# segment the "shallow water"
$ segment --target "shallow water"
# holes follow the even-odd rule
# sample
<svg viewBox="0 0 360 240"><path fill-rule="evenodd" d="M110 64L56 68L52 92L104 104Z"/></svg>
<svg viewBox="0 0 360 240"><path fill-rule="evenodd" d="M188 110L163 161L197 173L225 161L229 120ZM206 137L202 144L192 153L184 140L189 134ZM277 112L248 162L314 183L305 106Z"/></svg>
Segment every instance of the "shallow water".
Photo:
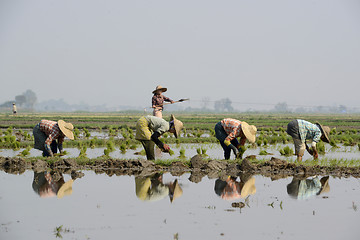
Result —
<svg viewBox="0 0 360 240"><path fill-rule="evenodd" d="M185 157L190 158L197 154L197 149L206 149L206 154L212 159L224 159L223 151L219 143L214 143L202 144L194 143L189 144L182 144L178 145L174 144L168 144L174 152L173 157L166 153L162 153L160 150L156 148L156 159L175 159L179 158L181 148L185 150ZM278 151L288 145L292 150L295 147L291 144L277 144L275 145L270 145L266 147L248 148L244 154L243 157L250 155L258 155L257 158L268 160L272 157L276 157L290 161L296 161L296 156L284 157ZM329 159L360 160L360 152L357 146L350 147L346 146L341 146L338 148L334 148L327 146L325 155L319 155L319 159L325 158ZM136 150L128 149L123 155L117 146L115 151L110 153L110 156L117 159L146 159L146 156L136 155L134 153L142 151L143 147L139 144ZM92 158L96 158L104 155L104 151L105 147L98 148L87 148L87 157ZM7 157L14 157L19 155L24 149L22 149L15 151L11 149L0 149L0 156ZM68 153L65 158L69 157L74 158L79 156L80 150L76 148L64 148ZM34 157L41 156L43 152L31 148L29 157ZM312 159L312 156L305 152L303 160ZM265 150L272 155L259 155L260 150ZM235 158L232 154L230 158Z"/></svg>
<svg viewBox="0 0 360 240"><path fill-rule="evenodd" d="M177 179L182 192L171 204L169 195L153 191L146 197L138 191L136 195L136 183L142 182L133 176L117 176L97 175L93 172L85 171L85 176L73 182L71 192L61 198L55 197L43 198L33 190L34 173L30 170L21 175L12 175L0 171L0 239L56 239L56 227L62 226L66 231L58 232L63 239L201 239L332 239L358 239L360 232L358 225L360 218L360 180L352 178L342 179L329 178L327 190L319 195L312 195L305 199L296 199L288 194L287 187L293 178L281 179L276 181L260 176L254 176L250 184L242 187L242 196L246 198L245 187L250 195L245 199L241 198L230 201L222 199L214 190L217 179L209 179L205 176L199 184L188 181L190 173L177 177L164 173L161 182L166 185ZM245 207L240 209L232 207L232 202L246 202ZM71 179L69 175L63 175L65 183Z"/></svg>

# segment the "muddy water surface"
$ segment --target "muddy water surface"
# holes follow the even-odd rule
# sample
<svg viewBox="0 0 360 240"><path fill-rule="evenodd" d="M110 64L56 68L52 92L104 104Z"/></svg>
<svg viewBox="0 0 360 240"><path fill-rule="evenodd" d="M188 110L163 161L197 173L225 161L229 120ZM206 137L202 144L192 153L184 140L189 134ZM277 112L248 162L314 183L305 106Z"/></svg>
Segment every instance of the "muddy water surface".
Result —
<svg viewBox="0 0 360 240"><path fill-rule="evenodd" d="M84 177L73 180L66 174L52 174L52 181L65 187L57 191L57 185L46 191L39 185L45 175L27 171L21 175L14 175L0 172L0 239L54 239L62 237L66 239L224 239L359 239L360 203L360 180L353 178L338 179L330 177L322 189L317 185L324 176L313 177L301 182L291 177L274 181L259 175L238 177L232 182L228 179L210 179L206 176L198 183L189 181L190 174L176 176L166 173L146 177L97 175L90 171L85 171ZM231 193L231 186L238 187L238 191Z"/></svg>

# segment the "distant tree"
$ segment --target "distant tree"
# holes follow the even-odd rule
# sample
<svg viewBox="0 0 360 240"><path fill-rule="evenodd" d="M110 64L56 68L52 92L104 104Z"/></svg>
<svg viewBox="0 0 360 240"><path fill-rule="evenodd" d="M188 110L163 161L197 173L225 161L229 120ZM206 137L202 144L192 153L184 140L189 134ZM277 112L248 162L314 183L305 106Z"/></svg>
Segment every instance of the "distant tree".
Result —
<svg viewBox="0 0 360 240"><path fill-rule="evenodd" d="M23 95L25 96L26 100L26 107L30 109L34 109L34 106L37 100L37 97L35 93L31 90L27 90Z"/></svg>
<svg viewBox="0 0 360 240"><path fill-rule="evenodd" d="M229 111L227 112L232 112L234 110L232 106L232 101L228 98L223 98L225 99L221 99L217 101L215 101L214 105L215 111L220 112Z"/></svg>
<svg viewBox="0 0 360 240"><path fill-rule="evenodd" d="M290 111L286 102L279 102L281 103L277 103L274 108L274 111L277 112L288 112Z"/></svg>
<svg viewBox="0 0 360 240"><path fill-rule="evenodd" d="M208 97L203 97L201 101L202 101L202 108L204 109L208 109L209 104L210 102L210 98Z"/></svg>
<svg viewBox="0 0 360 240"><path fill-rule="evenodd" d="M17 105L22 106L26 101L26 97L23 95L18 95L15 97L15 101Z"/></svg>

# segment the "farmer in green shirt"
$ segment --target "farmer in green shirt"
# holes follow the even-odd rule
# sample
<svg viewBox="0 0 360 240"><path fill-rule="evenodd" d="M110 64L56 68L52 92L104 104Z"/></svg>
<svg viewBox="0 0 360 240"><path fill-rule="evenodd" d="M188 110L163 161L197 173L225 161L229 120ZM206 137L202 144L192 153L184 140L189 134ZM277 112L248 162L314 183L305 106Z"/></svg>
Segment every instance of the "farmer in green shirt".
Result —
<svg viewBox="0 0 360 240"><path fill-rule="evenodd" d="M159 140L159 137L166 132L170 132L174 134L176 138L179 136L180 132L183 127L183 123L175 118L174 115L171 115L170 123L163 119L153 116L148 115L140 118L137 122L136 127L136 140L141 142L146 152L147 160L155 160L154 145L155 144L164 152L170 152L170 147Z"/></svg>

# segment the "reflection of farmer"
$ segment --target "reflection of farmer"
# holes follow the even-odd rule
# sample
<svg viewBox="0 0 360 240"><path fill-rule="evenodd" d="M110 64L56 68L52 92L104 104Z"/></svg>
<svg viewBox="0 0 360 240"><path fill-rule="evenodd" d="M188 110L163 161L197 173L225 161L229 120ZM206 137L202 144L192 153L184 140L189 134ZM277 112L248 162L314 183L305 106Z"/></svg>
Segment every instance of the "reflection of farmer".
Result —
<svg viewBox="0 0 360 240"><path fill-rule="evenodd" d="M34 171L34 179L32 185L34 191L42 198L52 197L56 196L59 198L72 194L72 187L73 181L72 179L66 182L65 182L63 177L61 174L53 172L51 173L47 172L35 173Z"/></svg>
<svg viewBox="0 0 360 240"><path fill-rule="evenodd" d="M12 109L13 113L13 115L17 115L17 108L15 103L11 104L13 105Z"/></svg>
<svg viewBox="0 0 360 240"><path fill-rule="evenodd" d="M328 192L330 191L329 182L328 184L329 178L329 176L327 176L320 179L320 181L317 177L310 179L303 179L293 178L291 183L287 185L287 191L289 195L297 199L306 199L312 196L319 195L322 193Z"/></svg>
<svg viewBox="0 0 360 240"><path fill-rule="evenodd" d="M167 88L165 88L159 85L156 88L152 93L154 94L152 98L152 108L154 109L153 111L153 115L157 117L162 118L162 114L163 106L164 101L174 103L174 101L167 97L163 95L162 94L162 93L167 91Z"/></svg>
<svg viewBox="0 0 360 240"><path fill-rule="evenodd" d="M42 120L33 128L34 142L35 140L34 149L38 149L43 151L43 156L53 156L54 153L57 153L57 147L61 154L63 150L63 146L62 146L65 136L72 140L74 139L73 130L73 126L71 123L67 123L60 119L58 122L47 120Z"/></svg>
<svg viewBox="0 0 360 240"><path fill-rule="evenodd" d="M156 175L145 177L135 177L136 191L136 195L140 200L147 201L157 201L169 196L171 202L182 195L182 190L177 180L174 181L167 184L163 184L162 179L162 174L154 174Z"/></svg>
<svg viewBox="0 0 360 240"><path fill-rule="evenodd" d="M166 132L170 132L174 134L176 138L179 136L180 132L183 127L183 123L175 118L172 114L171 117L170 122L165 121L164 119L153 116L146 116L142 117L137 121L136 128L136 139L141 142L146 152L147 160L155 160L154 145L155 144L164 152L170 152L170 147L159 140L159 137Z"/></svg>
<svg viewBox="0 0 360 240"><path fill-rule="evenodd" d="M246 177L240 176L240 182L236 181L236 177L232 177L230 176L224 181L218 178L215 182L215 186L214 189L215 193L223 199L226 200L233 200L241 198L245 199L248 195L254 195L256 192L255 182L255 178L253 177Z"/></svg>
<svg viewBox="0 0 360 240"><path fill-rule="evenodd" d="M323 126L319 123L313 124L307 121L298 119L299 120L294 120L289 123L287 127L287 132L293 139L295 148L295 152L298 161L302 161L302 158L304 154L305 148L316 160L318 157L318 153L316 148L316 144L321 140L325 142L330 143L329 136L330 132L330 128L327 126ZM311 150L306 143L306 140L312 140Z"/></svg>
<svg viewBox="0 0 360 240"><path fill-rule="evenodd" d="M225 159L229 159L231 151L232 149L236 157L240 156L239 155L239 148L244 145L247 139L250 143L254 143L255 141L257 128L253 125L249 125L248 123L234 119L230 118L226 118L218 122L215 126L215 137L219 140L222 147L224 151L224 155ZM240 136L240 144L237 139Z"/></svg>

